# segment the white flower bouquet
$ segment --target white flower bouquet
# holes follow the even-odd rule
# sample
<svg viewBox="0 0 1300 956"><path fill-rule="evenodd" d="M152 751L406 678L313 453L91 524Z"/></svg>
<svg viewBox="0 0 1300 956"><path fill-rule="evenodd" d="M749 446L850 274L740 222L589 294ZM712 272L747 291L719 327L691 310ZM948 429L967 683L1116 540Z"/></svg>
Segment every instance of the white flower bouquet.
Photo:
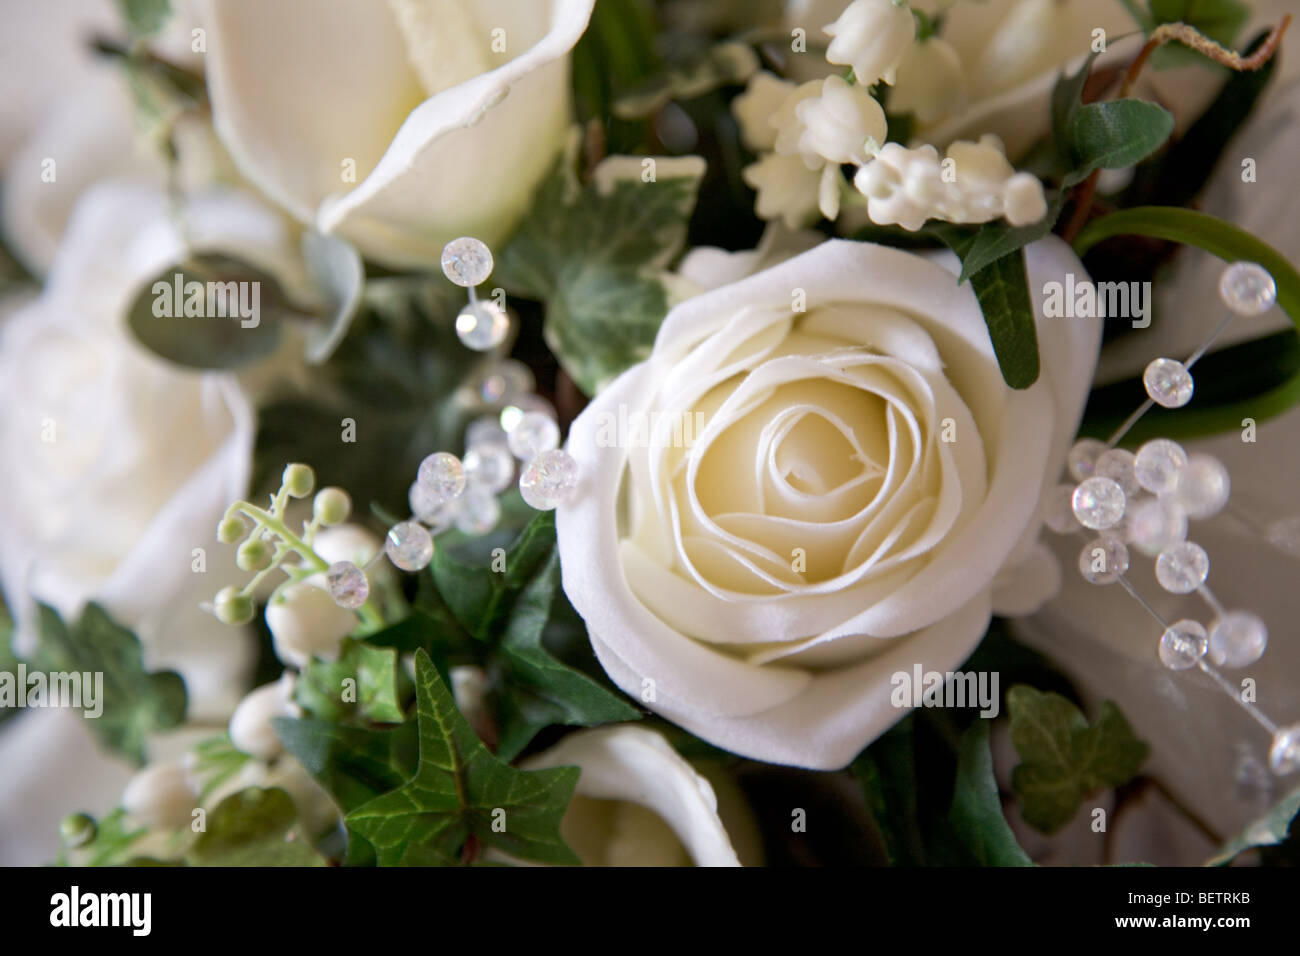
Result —
<svg viewBox="0 0 1300 956"><path fill-rule="evenodd" d="M35 4L6 0L0 129L0 476L0 863L11 865L946 865L1294 863L1300 795L1300 648L1293 633L1300 521L1288 492L1300 474L1300 219L1294 169L1300 97L1284 2L1133 0L103 0Z"/></svg>

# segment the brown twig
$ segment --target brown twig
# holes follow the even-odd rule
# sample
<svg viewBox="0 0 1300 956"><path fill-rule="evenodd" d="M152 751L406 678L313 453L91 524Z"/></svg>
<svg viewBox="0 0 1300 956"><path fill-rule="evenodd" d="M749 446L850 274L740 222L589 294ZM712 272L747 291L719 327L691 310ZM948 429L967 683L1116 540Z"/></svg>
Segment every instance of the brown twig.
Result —
<svg viewBox="0 0 1300 956"><path fill-rule="evenodd" d="M1246 57L1225 48L1189 25L1181 22L1164 24L1157 27L1127 71L1120 93L1121 98L1128 94L1146 62L1155 49L1170 41L1177 41L1218 63L1239 72L1259 70L1273 56L1291 20L1291 14L1286 14L1272 30L1265 41L1256 52Z"/></svg>

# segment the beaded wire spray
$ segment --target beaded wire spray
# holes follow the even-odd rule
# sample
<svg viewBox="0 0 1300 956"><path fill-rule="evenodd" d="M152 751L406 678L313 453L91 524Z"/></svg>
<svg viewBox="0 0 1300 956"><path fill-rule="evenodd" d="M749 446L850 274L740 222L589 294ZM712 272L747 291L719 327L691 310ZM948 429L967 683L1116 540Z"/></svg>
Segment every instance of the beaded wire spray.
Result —
<svg viewBox="0 0 1300 956"><path fill-rule="evenodd" d="M1099 532L1080 552L1079 569L1085 580L1098 585L1117 583L1161 626L1157 654L1164 667L1177 671L1196 669L1207 675L1272 736L1268 765L1277 776L1300 770L1300 724L1280 727L1253 702L1246 700L1220 670L1244 668L1261 659L1269 640L1266 625L1257 615L1245 610L1226 610L1208 586L1209 556L1203 547L1187 539L1188 520L1208 518L1227 508L1231 484L1226 467L1211 455L1186 453L1177 442L1158 438L1144 443L1135 454L1115 447L1153 405L1174 409L1188 404L1195 388L1190 370L1234 319L1268 312L1276 300L1276 286L1270 274L1256 263L1238 262L1224 269L1218 291L1230 311L1185 362L1163 357L1148 364L1142 377L1148 397L1106 441L1080 439L1068 456L1068 471L1077 484L1061 484L1049 495L1045 519L1049 529L1064 534ZM1214 614L1210 628L1191 618L1167 622L1125 577L1130 565L1129 544L1155 560L1155 574L1161 589L1174 594L1198 594ZM1263 536L1283 550L1291 550L1284 530L1268 529Z"/></svg>
<svg viewBox="0 0 1300 956"><path fill-rule="evenodd" d="M497 496L511 485L517 458L522 465L518 485L523 501L536 510L552 510L573 495L579 481L575 459L559 448L560 431L550 404L533 392L534 380L526 366L511 360L499 361L477 384L475 401L490 406L502 406L499 414L481 416L467 427L464 460L447 451L436 451L422 460L408 497L412 518L395 523L387 533L383 554L401 571L418 571L429 565L435 553L434 536L454 525L461 533L478 536L488 533L497 525L502 510ZM509 335L511 319L494 299L479 299L476 289L493 271L493 257L488 247L478 239L463 236L448 243L441 254L441 267L448 280L468 290L469 302L457 316L455 327L460 342L473 351L489 352L501 345ZM365 571L350 565L336 580L327 575L327 586L335 602L347 607L357 589L357 576Z"/></svg>

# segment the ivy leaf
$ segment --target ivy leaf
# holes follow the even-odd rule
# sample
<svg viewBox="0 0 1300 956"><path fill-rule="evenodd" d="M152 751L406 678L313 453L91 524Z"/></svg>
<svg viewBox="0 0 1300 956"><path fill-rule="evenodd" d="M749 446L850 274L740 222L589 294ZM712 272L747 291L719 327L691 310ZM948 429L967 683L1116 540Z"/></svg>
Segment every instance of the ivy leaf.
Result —
<svg viewBox="0 0 1300 956"><path fill-rule="evenodd" d="M345 814L383 794L397 789L414 774L418 758L417 726L413 720L393 728L377 729L348 726L321 720L307 719L275 718L272 726L286 749L330 795ZM345 823L348 839L345 863L352 865L373 863L376 854L368 842Z"/></svg>
<svg viewBox="0 0 1300 956"><path fill-rule="evenodd" d="M292 799L283 789L250 787L227 797L207 813L206 828L186 855L186 862L194 866L314 867L327 865L327 861L314 849L310 840L296 827L297 811Z"/></svg>
<svg viewBox="0 0 1300 956"><path fill-rule="evenodd" d="M648 158L617 156L604 159L594 170L591 183L578 187L563 159L539 189L530 216L497 258L497 276L508 290L544 301L546 309L545 338L569 376L589 395L626 368L648 355L669 304L662 272L681 249L706 165L700 157ZM642 178L651 167L655 173L652 182Z"/></svg>
<svg viewBox="0 0 1300 956"><path fill-rule="evenodd" d="M142 766L146 761L145 742L150 733L177 727L184 719L187 703L185 684L174 670L149 672L144 669L142 648L136 634L114 622L103 608L91 602L71 630L52 607L38 604L40 639L36 660L45 671L103 673L102 714L91 723L103 743Z"/></svg>
<svg viewBox="0 0 1300 956"><path fill-rule="evenodd" d="M1019 845L1004 815L999 791L993 772L992 758L989 745L989 726L986 720L976 719L959 740L957 771L953 800L946 820L958 844L966 850L979 866L1033 866L1033 862Z"/></svg>
<svg viewBox="0 0 1300 956"><path fill-rule="evenodd" d="M346 719L354 710L362 717L372 722L394 724L404 722L405 713L402 703L402 680L397 651L391 647L374 646L368 641L347 640L337 661L312 659L295 685L295 699L309 714L337 722Z"/></svg>
<svg viewBox="0 0 1300 956"><path fill-rule="evenodd" d="M444 865L457 863L470 837L516 858L556 864L575 864L580 861L560 837L559 824L581 773L575 766L530 772L518 770L490 754L460 714L428 654L416 652L416 679L419 761L414 776L401 787L364 804L347 814L346 824L367 839L375 849L379 865Z"/></svg>
<svg viewBox="0 0 1300 956"><path fill-rule="evenodd" d="M1096 169L1121 169L1135 164L1149 156L1167 140L1174 127L1173 115L1159 105L1133 98L1080 105L1070 116L1068 130L1069 144L1075 167L1064 179L1066 187L1082 182Z"/></svg>
<svg viewBox="0 0 1300 956"><path fill-rule="evenodd" d="M1227 842L1207 861L1207 865L1218 866L1231 864L1236 857L1247 850L1258 847L1276 846L1291 838L1300 836L1296 821L1300 818L1300 787L1283 798L1261 817L1250 824L1239 834ZM1296 834L1290 833L1293 829L1297 830Z"/></svg>
<svg viewBox="0 0 1300 956"><path fill-rule="evenodd" d="M1080 709L1056 693L1042 693L1026 685L1016 685L1008 693L1012 741L1022 761L1013 772L1013 786L1022 803L1024 820L1047 834L1057 831L1073 817L1084 797L1097 789L1121 786L1135 776L1150 750L1136 735L1113 702L1103 702L1096 722L1090 726Z"/></svg>

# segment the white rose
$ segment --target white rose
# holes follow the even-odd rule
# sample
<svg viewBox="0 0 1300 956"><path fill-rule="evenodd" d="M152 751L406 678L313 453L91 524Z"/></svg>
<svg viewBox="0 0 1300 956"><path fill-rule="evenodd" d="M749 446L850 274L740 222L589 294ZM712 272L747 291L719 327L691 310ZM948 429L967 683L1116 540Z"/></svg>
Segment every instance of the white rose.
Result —
<svg viewBox="0 0 1300 956"><path fill-rule="evenodd" d="M246 493L254 428L253 413L233 376L182 370L151 355L135 342L125 324L126 310L142 286L182 257L183 243L163 190L101 185L82 198L41 294L0 327L0 458L15 465L0 472L0 583L18 622L18 646L29 653L35 641L33 596L74 617L87 600L97 600L141 637L149 667L176 667L186 679L192 716L224 718L235 704L252 649L242 634L219 623L198 605L241 576L215 538L215 527L226 505ZM234 251L287 275L293 253L280 218L244 195L224 190L194 198L182 211L194 249Z"/></svg>
<svg viewBox="0 0 1300 956"><path fill-rule="evenodd" d="M952 671L975 648L994 610L1021 613L1033 608L1059 585L1059 571L1038 542L1037 506L1044 485L1055 480L1087 393L1100 333L1099 322L1044 320L1037 292L1042 375L1031 389L1014 392L1003 382L975 296L947 270L922 256L874 245L833 240L757 275L691 298L668 313L650 358L617 378L574 422L567 445L583 476L577 496L558 510L557 528L565 591L587 623L594 650L614 682L651 708L717 746L762 760L818 768L840 767L903 714L890 704L890 676L919 662L928 670ZM1082 267L1064 243L1048 238L1026 250L1030 289ZM625 447L605 439L619 414L651 422L650 447ZM669 447L675 424L683 437L697 420L692 448ZM806 295L806 313L793 313L791 296Z"/></svg>
<svg viewBox="0 0 1300 956"><path fill-rule="evenodd" d="M1095 30L1103 30L1106 45L1093 70L1125 69L1145 41L1121 0L963 0L944 7L936 41L924 52L913 51L899 66L894 106L910 105L924 112L916 138L943 147L958 139L976 139L989 132L997 135L1005 143L1007 155L1017 160L1051 130L1050 93L1064 71L1075 71L1096 42ZM1131 94L1163 104L1173 112L1180 131L1202 111L1222 83L1221 72L1195 65L1167 70L1145 69ZM915 5L933 12L938 6L932 1ZM953 73L954 63L960 63L961 79ZM938 96L949 95L945 110Z"/></svg>
<svg viewBox="0 0 1300 956"><path fill-rule="evenodd" d="M570 119L567 54L585 29L594 0L513 0L484 4L455 0L276 0L225 0L206 4L208 82L216 126L242 173L299 219L351 240L367 255L396 266L428 266L451 237L471 233L491 245L504 239L525 209L533 191L559 151Z"/></svg>
<svg viewBox="0 0 1300 956"><path fill-rule="evenodd" d="M741 866L718 811L718 801L711 785L659 734L630 724L573 732L550 749L524 761L520 766L531 770L575 765L582 770L574 797L561 823L561 834L586 865L659 866L687 865L708 866Z"/></svg>

